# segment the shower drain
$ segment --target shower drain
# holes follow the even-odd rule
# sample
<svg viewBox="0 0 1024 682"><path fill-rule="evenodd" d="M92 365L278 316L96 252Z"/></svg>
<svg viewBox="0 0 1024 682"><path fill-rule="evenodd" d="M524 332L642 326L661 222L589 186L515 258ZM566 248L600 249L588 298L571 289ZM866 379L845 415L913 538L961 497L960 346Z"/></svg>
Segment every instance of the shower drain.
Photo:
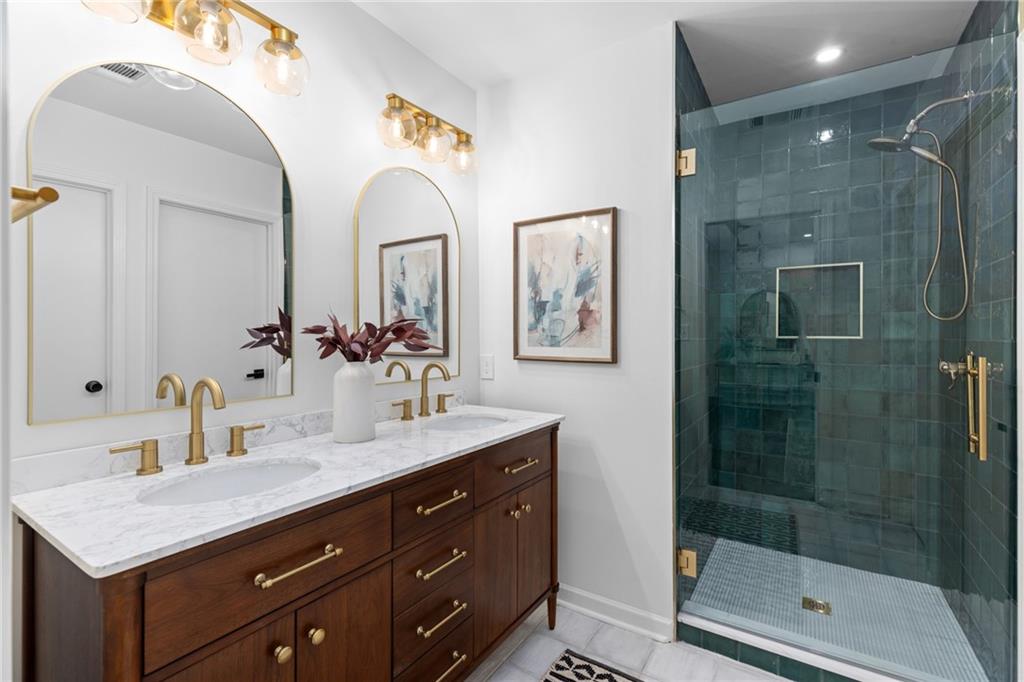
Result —
<svg viewBox="0 0 1024 682"><path fill-rule="evenodd" d="M802 599L802 608L811 611L821 614L830 616L832 613L832 606L829 602L805 596Z"/></svg>

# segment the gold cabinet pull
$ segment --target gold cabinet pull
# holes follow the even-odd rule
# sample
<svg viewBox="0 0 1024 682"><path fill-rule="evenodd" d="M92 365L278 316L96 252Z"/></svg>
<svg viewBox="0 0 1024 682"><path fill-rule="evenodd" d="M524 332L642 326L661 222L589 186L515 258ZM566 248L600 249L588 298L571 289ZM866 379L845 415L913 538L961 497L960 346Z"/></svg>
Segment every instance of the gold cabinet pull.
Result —
<svg viewBox="0 0 1024 682"><path fill-rule="evenodd" d="M524 464L517 467L514 467L510 465L504 468L504 473L507 475L514 475L522 471L540 463L538 458L527 457Z"/></svg>
<svg viewBox="0 0 1024 682"><path fill-rule="evenodd" d="M291 660L293 653L293 648L286 645L279 645L274 648L272 655L279 664L284 664Z"/></svg>
<svg viewBox="0 0 1024 682"><path fill-rule="evenodd" d="M312 627L307 631L307 636L313 646L319 646L326 639L326 631L324 628L316 627Z"/></svg>
<svg viewBox="0 0 1024 682"><path fill-rule="evenodd" d="M968 404L968 428L969 452L978 455L979 461L986 461L988 453L988 440L987 436L988 424L988 384L989 364L986 356L977 356L972 352L968 352L966 359L967 392ZM977 399L975 402L975 388L977 392Z"/></svg>
<svg viewBox="0 0 1024 682"><path fill-rule="evenodd" d="M451 497L445 501L431 507L425 507L421 505L416 508L416 514L423 516L429 516L433 513L454 503L468 497L468 492L462 491L461 493L458 489L454 489Z"/></svg>
<svg viewBox="0 0 1024 682"><path fill-rule="evenodd" d="M430 571L426 572L422 569L418 569L415 575L419 580L428 581L435 575L443 571L452 565L468 556L468 552L464 550L460 551L457 547L452 550L452 558Z"/></svg>
<svg viewBox="0 0 1024 682"><path fill-rule="evenodd" d="M442 627L469 607L468 603L461 602L457 599L452 602L454 610L448 615L428 630L421 626L418 627L416 633L426 639L430 638L438 629Z"/></svg>
<svg viewBox="0 0 1024 682"><path fill-rule="evenodd" d="M275 584L328 560L340 556L343 552L343 548L335 548L333 544L326 544L323 550L323 555L300 566L290 570L274 578L268 578L265 573L259 573L254 579L254 585L262 589L268 589Z"/></svg>
<svg viewBox="0 0 1024 682"><path fill-rule="evenodd" d="M452 657L455 662L440 675L435 682L442 682L451 674L463 663L468 659L468 654L460 654L458 650L452 650Z"/></svg>
<svg viewBox="0 0 1024 682"><path fill-rule="evenodd" d="M519 520L522 515L522 511L519 509L515 509L513 510L509 510L508 515L514 519Z"/></svg>
<svg viewBox="0 0 1024 682"><path fill-rule="evenodd" d="M524 512L528 514L532 512L532 505L530 504L525 504L520 506L520 509Z"/></svg>

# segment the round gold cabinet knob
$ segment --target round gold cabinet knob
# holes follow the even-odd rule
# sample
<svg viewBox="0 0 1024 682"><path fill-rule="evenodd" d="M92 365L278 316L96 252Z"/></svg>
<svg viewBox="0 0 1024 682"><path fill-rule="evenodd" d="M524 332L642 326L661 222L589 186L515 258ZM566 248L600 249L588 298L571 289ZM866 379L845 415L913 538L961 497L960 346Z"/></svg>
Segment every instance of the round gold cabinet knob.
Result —
<svg viewBox="0 0 1024 682"><path fill-rule="evenodd" d="M323 628L313 627L308 630L307 635L313 646L318 646L326 639L326 630Z"/></svg>
<svg viewBox="0 0 1024 682"><path fill-rule="evenodd" d="M284 664L291 660L293 653L293 648L286 645L277 645L273 651L273 656L279 664Z"/></svg>

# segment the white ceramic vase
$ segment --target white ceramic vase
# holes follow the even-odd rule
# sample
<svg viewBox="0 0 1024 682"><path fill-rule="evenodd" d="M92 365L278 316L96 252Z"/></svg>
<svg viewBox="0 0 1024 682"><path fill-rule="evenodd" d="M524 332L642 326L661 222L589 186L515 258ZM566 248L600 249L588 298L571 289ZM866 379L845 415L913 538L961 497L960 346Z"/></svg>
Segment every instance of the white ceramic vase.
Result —
<svg viewBox="0 0 1024 682"><path fill-rule="evenodd" d="M289 358L276 369L276 395L279 396L291 395L292 391L292 359Z"/></svg>
<svg viewBox="0 0 1024 682"><path fill-rule="evenodd" d="M334 441L340 443L356 443L375 439L375 421L373 391L375 382L373 373L368 362L347 362L334 374L333 387L333 429Z"/></svg>

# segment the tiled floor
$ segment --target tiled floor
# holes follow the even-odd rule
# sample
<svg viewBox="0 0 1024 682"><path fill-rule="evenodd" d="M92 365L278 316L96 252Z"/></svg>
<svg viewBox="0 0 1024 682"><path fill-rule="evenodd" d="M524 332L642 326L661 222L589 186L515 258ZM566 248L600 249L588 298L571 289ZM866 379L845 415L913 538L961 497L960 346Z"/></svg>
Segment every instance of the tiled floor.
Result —
<svg viewBox="0 0 1024 682"><path fill-rule="evenodd" d="M599 621L566 608L559 607L555 631L547 630L545 608L538 610L470 676L468 682L539 682L550 666L565 648L569 648L590 658L607 663L639 679L652 682L765 682L782 679L765 672L683 643L660 643L629 631Z"/></svg>

